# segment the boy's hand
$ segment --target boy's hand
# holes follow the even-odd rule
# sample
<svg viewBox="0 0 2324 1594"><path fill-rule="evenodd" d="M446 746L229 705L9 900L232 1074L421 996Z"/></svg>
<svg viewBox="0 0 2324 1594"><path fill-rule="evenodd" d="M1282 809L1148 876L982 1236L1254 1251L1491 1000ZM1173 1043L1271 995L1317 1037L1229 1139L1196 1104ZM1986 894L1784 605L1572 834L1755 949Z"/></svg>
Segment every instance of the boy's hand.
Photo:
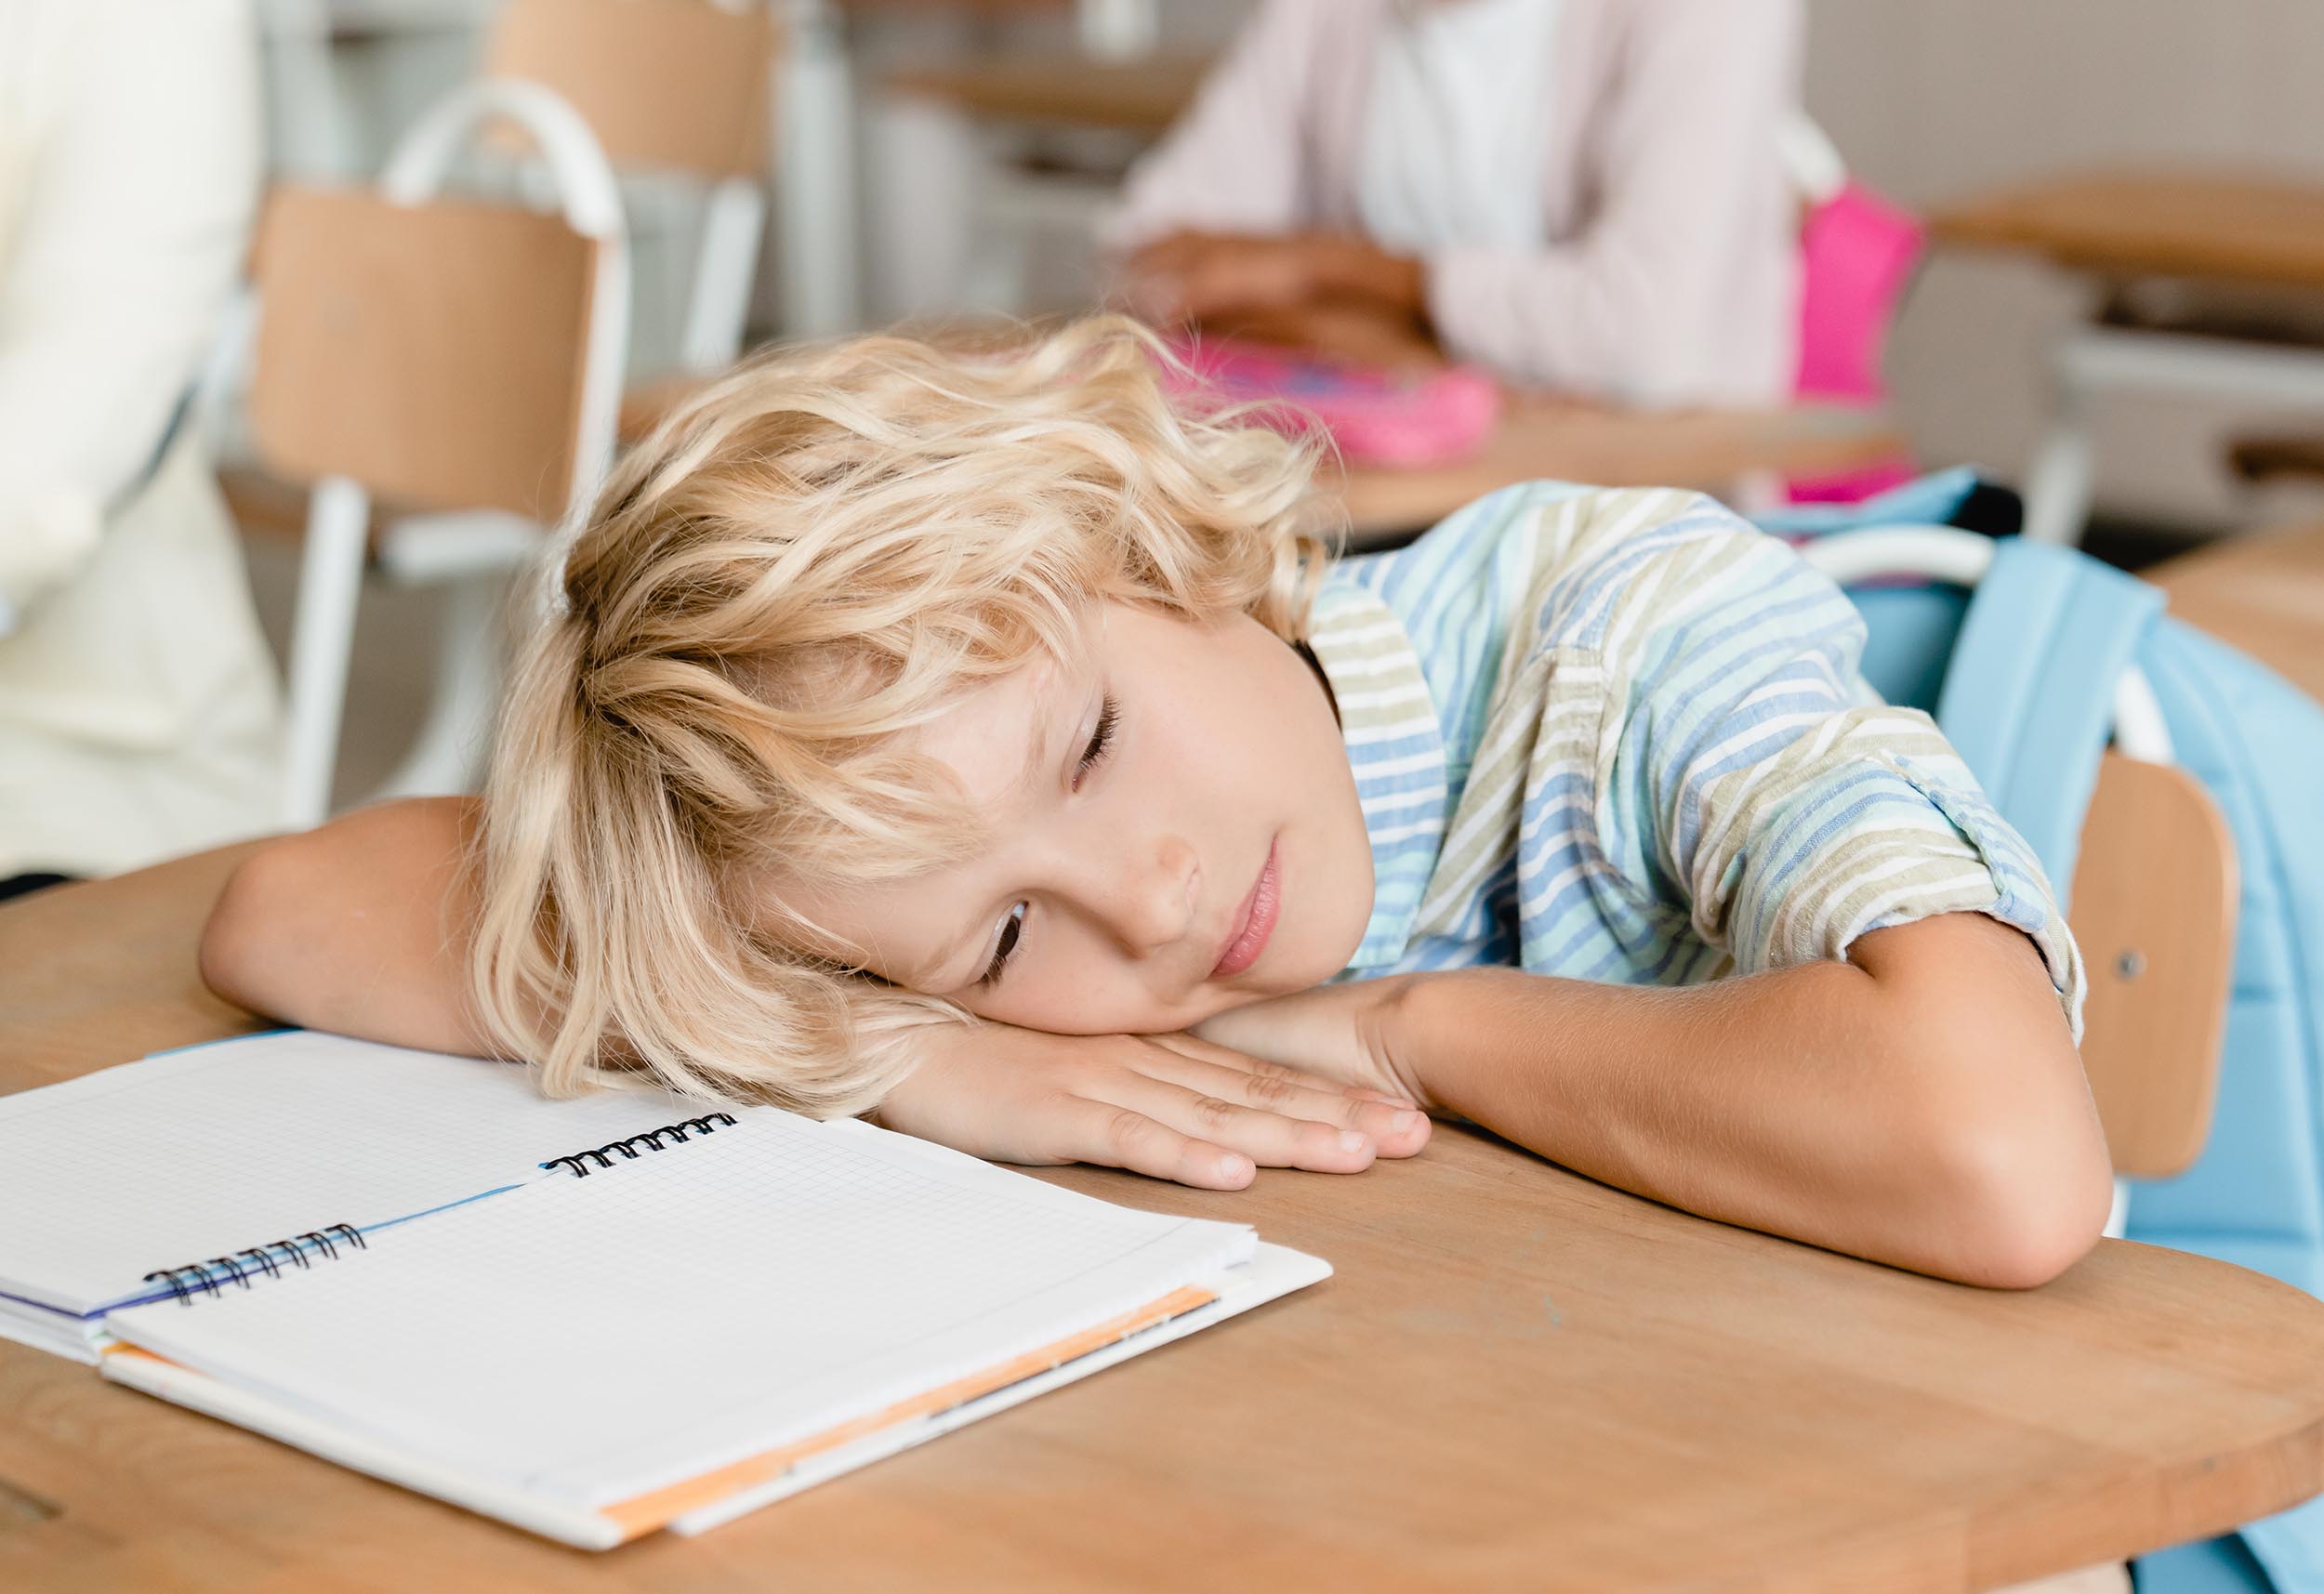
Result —
<svg viewBox="0 0 2324 1594"><path fill-rule="evenodd" d="M920 1036L922 1060L871 1115L882 1126L992 1159L1036 1165L1084 1162L1116 1166L1199 1188L1239 1190L1253 1181L1256 1166L1293 1166L1315 1171L1359 1172L1379 1156L1409 1157L1427 1142L1430 1122L1408 1102L1368 1089L1348 1088L1184 1034L1152 1036L1063 1036L984 1021L931 1027Z"/></svg>
<svg viewBox="0 0 2324 1594"><path fill-rule="evenodd" d="M1322 986L1227 1010L1195 1026L1197 1035L1251 1057L1308 1072L1349 1087L1406 1100L1432 1111L1436 1106L1411 1063L1411 1047L1403 1044L1400 998L1423 976L1405 975Z"/></svg>

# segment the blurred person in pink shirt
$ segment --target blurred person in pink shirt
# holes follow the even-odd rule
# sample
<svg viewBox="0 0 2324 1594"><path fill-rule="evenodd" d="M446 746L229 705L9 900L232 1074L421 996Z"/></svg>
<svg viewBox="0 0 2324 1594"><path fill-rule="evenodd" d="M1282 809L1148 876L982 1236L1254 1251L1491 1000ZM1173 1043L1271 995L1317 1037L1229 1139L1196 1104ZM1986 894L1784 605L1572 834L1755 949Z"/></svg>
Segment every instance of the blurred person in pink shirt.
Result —
<svg viewBox="0 0 2324 1594"><path fill-rule="evenodd" d="M1184 118L1133 172L1105 234L1122 298L1149 321L1319 348L1393 366L1446 357L1478 363L1516 383L1636 404L1771 403L1788 397L1797 361L1798 217L1779 151L1778 127L1796 105L1802 30L1800 0L1263 0Z"/></svg>

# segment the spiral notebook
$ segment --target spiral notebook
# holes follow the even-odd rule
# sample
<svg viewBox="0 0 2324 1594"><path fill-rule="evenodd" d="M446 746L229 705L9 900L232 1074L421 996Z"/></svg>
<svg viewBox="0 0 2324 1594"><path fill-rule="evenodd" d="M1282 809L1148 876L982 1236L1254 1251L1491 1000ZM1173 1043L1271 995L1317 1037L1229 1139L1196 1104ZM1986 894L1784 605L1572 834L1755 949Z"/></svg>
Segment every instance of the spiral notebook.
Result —
<svg viewBox="0 0 2324 1594"><path fill-rule="evenodd" d="M1248 1227L1125 1209L854 1121L821 1123L763 1106L723 1109L642 1089L548 1102L516 1068L291 1031L166 1054L0 1101L0 1334L99 1363L105 1376L380 1477L580 1547L602 1548L661 1528L694 1533L1326 1277L1322 1261L1259 1242Z"/></svg>

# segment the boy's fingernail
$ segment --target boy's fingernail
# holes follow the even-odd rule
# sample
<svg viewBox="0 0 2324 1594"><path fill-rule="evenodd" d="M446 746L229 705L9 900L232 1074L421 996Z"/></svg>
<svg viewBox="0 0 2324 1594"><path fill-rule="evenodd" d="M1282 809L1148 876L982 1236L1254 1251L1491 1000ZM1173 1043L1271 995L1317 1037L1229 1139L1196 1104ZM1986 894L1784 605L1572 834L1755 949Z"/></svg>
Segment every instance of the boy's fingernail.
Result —
<svg viewBox="0 0 2324 1594"><path fill-rule="evenodd" d="M1232 1181L1247 1179L1255 1176L1255 1166L1249 1158L1235 1153L1221 1158L1220 1164L1220 1172L1222 1179Z"/></svg>
<svg viewBox="0 0 2324 1594"><path fill-rule="evenodd" d="M1390 1121L1392 1129L1398 1134L1408 1133L1419 1127L1422 1121L1422 1115L1415 1110L1396 1113Z"/></svg>
<svg viewBox="0 0 2324 1594"><path fill-rule="evenodd" d="M1340 1147L1343 1152L1353 1153L1367 1150L1370 1143L1368 1138L1359 1132L1352 1130L1342 1130L1338 1137Z"/></svg>

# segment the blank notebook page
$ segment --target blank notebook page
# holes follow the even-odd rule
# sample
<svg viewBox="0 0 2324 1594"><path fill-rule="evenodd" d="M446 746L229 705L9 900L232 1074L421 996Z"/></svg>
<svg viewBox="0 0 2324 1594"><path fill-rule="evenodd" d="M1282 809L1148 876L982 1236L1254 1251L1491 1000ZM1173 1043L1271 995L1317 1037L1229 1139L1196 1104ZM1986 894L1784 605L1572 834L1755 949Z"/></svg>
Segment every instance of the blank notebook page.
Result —
<svg viewBox="0 0 2324 1594"><path fill-rule="evenodd" d="M0 1099L0 1290L87 1312L139 1291L142 1276L343 1222L362 1228L539 1176L538 1162L699 1113L703 1106L666 1092L620 1090L559 1102L542 1098L522 1068L292 1031L202 1047Z"/></svg>
<svg viewBox="0 0 2324 1594"><path fill-rule="evenodd" d="M1248 1228L1122 1209L949 1153L773 1113L580 1179L563 1177L387 1232L363 1256L212 1299L139 1307L108 1319L115 1332L159 1353L457 1467L599 1507L828 1429L1130 1311L1250 1257L1255 1240Z"/></svg>

